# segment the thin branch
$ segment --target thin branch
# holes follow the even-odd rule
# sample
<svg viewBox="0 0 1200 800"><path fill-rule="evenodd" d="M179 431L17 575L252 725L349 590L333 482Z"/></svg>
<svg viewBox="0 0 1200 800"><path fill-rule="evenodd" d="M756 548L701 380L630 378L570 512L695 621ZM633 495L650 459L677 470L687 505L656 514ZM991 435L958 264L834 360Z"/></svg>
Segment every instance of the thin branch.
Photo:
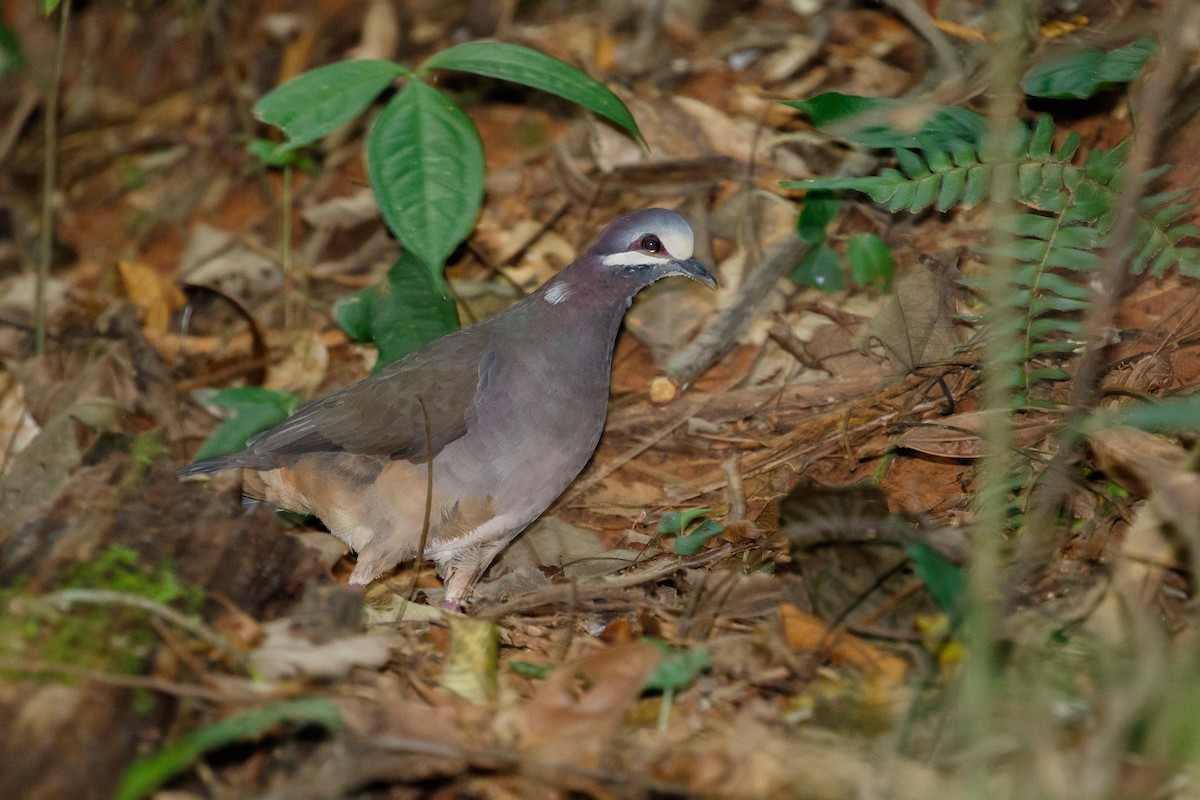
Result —
<svg viewBox="0 0 1200 800"><path fill-rule="evenodd" d="M80 588L60 590L44 596L38 601L64 608L77 603L101 605L117 605L140 609L156 615L203 640L230 657L232 661L240 667L246 666L246 655L226 639L197 620L191 618L169 606L141 595L110 590Z"/></svg>

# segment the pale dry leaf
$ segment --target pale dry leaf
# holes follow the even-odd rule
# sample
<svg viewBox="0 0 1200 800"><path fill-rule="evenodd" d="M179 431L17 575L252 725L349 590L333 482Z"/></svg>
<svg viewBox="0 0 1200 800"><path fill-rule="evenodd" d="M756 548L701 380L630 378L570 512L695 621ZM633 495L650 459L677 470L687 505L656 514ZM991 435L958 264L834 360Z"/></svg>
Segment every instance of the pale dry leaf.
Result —
<svg viewBox="0 0 1200 800"><path fill-rule="evenodd" d="M350 195L335 197L307 208L302 215L303 219L316 230L324 229L341 230L357 226L363 223L378 219L379 212L373 191L369 189L362 189Z"/></svg>
<svg viewBox="0 0 1200 800"><path fill-rule="evenodd" d="M78 401L69 408L52 417L34 439L13 459L0 487L0 534L17 530L40 515L58 494L82 459L83 451L76 436L79 423L92 430L109 430L117 421L121 408L116 402L106 398L93 398Z"/></svg>
<svg viewBox="0 0 1200 800"><path fill-rule="evenodd" d="M401 38L400 23L394 4L389 0L371 0L364 16L359 44L347 52L347 59L369 59L390 60L395 57Z"/></svg>
<svg viewBox="0 0 1200 800"><path fill-rule="evenodd" d="M863 338L879 342L897 372L911 371L927 365L951 359L956 353L961 341L954 319L954 307L950 285L944 273L921 262L913 265L896 285L893 297L868 324Z"/></svg>
<svg viewBox="0 0 1200 800"><path fill-rule="evenodd" d="M702 101L682 95L676 95L671 99L676 105L692 118L714 151L738 162L746 164L767 158L766 139L758 134L759 130L756 121L746 118L734 117Z"/></svg>
<svg viewBox="0 0 1200 800"><path fill-rule="evenodd" d="M24 387L12 372L5 370L0 373L0 476L4 475L16 454L22 452L41 430L26 407Z"/></svg>
<svg viewBox="0 0 1200 800"><path fill-rule="evenodd" d="M316 643L305 636L296 619L282 618L263 624L264 640L249 655L249 662L259 674L270 680L301 678L333 679L343 676L356 667L379 669L390 661L391 645L388 636L378 633L354 634Z"/></svg>
<svg viewBox="0 0 1200 800"><path fill-rule="evenodd" d="M610 173L622 166L662 164L689 160L711 155L713 151L698 123L668 95L652 99L644 99L614 85L613 90L628 106L645 138L648 151L627 135L611 126L594 120L590 121L591 145L592 156L602 172Z"/></svg>
<svg viewBox="0 0 1200 800"><path fill-rule="evenodd" d="M290 333L291 342L287 353L281 361L270 365L266 378L263 384L264 388L276 391L288 391L303 397L311 396L323 382L329 365L329 353L320 333L311 329L300 329Z"/></svg>
<svg viewBox="0 0 1200 800"><path fill-rule="evenodd" d="M442 687L473 703L483 704L495 694L498 674L498 660L499 630L494 621L467 617L460 614L445 614L445 620L449 626L451 635L450 646L441 680Z"/></svg>
<svg viewBox="0 0 1200 800"><path fill-rule="evenodd" d="M167 334L173 314L186 305L187 299L183 292L174 282L162 276L152 267L144 263L128 260L120 260L118 266L124 292L142 312L143 331L152 342Z"/></svg>
<svg viewBox="0 0 1200 800"><path fill-rule="evenodd" d="M908 428L894 441L896 445L918 452L944 458L982 458L986 453L987 448L982 435L989 419L998 414L1011 413L1002 409L958 413ZM1015 416L1013 423L1013 443L1019 448L1029 447L1044 439L1057 429L1061 420L1061 414L1048 410L1029 409Z"/></svg>

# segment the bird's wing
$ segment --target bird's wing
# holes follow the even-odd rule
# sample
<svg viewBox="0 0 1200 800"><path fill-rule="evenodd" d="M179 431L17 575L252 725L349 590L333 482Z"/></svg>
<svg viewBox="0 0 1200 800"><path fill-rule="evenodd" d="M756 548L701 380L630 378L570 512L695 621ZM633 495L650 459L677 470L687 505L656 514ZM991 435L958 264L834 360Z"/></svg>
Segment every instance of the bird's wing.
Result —
<svg viewBox="0 0 1200 800"><path fill-rule="evenodd" d="M281 424L248 441L246 453L250 460L324 452L339 452L390 457L421 462L467 432L481 379L491 358L488 337L471 328L438 340L362 381L308 403Z"/></svg>

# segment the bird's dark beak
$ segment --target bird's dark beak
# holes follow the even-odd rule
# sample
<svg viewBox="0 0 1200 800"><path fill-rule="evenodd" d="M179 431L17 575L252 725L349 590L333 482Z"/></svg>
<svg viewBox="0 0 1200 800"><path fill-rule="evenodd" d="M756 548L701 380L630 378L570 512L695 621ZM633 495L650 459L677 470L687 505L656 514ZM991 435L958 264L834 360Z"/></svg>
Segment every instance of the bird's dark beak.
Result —
<svg viewBox="0 0 1200 800"><path fill-rule="evenodd" d="M714 277L706 270L704 266L694 259L687 259L675 261L676 274L684 276L705 284L711 288L716 289L717 283Z"/></svg>

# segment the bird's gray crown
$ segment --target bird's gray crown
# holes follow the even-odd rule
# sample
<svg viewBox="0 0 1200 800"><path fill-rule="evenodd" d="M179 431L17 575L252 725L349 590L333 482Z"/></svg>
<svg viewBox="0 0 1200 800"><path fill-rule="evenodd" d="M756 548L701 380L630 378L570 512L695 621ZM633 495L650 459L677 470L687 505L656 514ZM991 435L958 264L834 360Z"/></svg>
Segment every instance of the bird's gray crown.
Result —
<svg viewBox="0 0 1200 800"><path fill-rule="evenodd" d="M680 215L667 209L653 208L634 212L615 221L602 232L589 250L600 257L601 262L607 266L628 266L665 264L691 258L694 250L694 237L692 229Z"/></svg>

